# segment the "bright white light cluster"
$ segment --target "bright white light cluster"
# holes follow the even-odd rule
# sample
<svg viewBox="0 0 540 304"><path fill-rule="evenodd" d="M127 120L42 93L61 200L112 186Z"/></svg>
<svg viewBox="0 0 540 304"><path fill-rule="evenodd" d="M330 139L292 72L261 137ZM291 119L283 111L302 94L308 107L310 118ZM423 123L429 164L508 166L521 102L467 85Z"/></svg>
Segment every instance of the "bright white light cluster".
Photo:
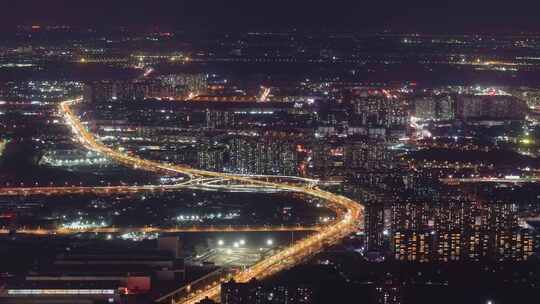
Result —
<svg viewBox="0 0 540 304"><path fill-rule="evenodd" d="M81 220L77 220L72 222L62 224L62 228L71 229L88 229L106 227L109 225L104 221L100 222L88 221Z"/></svg>
<svg viewBox="0 0 540 304"><path fill-rule="evenodd" d="M201 222L205 220L209 220L220 219L229 220L240 217L240 214L236 212L231 212L226 214L218 213L214 213L199 215L180 215L176 217L176 220L180 222Z"/></svg>
<svg viewBox="0 0 540 304"><path fill-rule="evenodd" d="M136 232L135 232L131 232L120 235L122 236L119 237L124 240L129 240L139 242L137 241L149 240L153 240L158 238L159 234L157 233Z"/></svg>

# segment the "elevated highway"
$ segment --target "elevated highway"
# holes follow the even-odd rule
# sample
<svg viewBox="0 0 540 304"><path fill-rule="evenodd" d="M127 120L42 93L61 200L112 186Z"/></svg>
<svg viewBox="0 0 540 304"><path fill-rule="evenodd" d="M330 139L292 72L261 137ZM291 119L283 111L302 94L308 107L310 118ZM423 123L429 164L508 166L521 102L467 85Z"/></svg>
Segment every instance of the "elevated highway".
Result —
<svg viewBox="0 0 540 304"><path fill-rule="evenodd" d="M261 279L298 264L307 258L323 250L326 246L334 244L353 232L357 230L363 218L363 206L353 200L317 188L311 183L301 183L283 182L273 177L255 177L213 172L196 169L186 166L162 163L143 159L133 155L129 155L104 145L91 134L73 111L71 106L83 100L79 98L62 102L59 109L67 124L72 130L76 140L89 149L102 154L120 163L140 169L156 172L162 172L185 175L194 180L201 178L218 178L244 185L248 185L259 190L266 189L301 193L317 199L324 200L327 204L337 215L337 219L333 222L307 237L243 270L238 270L231 274L213 277L202 284L190 285L160 300L166 303L173 303L194 304L207 297L217 299L220 293L220 282L232 277L238 282L246 282L253 278Z"/></svg>
<svg viewBox="0 0 540 304"><path fill-rule="evenodd" d="M19 234L37 236L48 236L57 235L64 236L78 234L114 234L137 233L166 233L170 234L181 233L226 233L249 232L312 232L324 229L324 226L306 226L298 225L292 226L278 225L272 226L268 225L258 226L252 226L248 225L240 226L196 226L162 227L108 227L86 228L51 228L47 229L43 228L19 228L14 231L6 228L0 228L0 234Z"/></svg>

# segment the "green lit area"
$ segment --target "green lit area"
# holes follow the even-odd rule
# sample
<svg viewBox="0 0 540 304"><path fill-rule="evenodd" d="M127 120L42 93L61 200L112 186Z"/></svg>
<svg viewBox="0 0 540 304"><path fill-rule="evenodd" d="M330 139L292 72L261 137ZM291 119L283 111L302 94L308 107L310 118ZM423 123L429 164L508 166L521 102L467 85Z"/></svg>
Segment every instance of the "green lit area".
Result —
<svg viewBox="0 0 540 304"><path fill-rule="evenodd" d="M2 157L6 147L9 142L9 140L5 139L0 139L0 158Z"/></svg>

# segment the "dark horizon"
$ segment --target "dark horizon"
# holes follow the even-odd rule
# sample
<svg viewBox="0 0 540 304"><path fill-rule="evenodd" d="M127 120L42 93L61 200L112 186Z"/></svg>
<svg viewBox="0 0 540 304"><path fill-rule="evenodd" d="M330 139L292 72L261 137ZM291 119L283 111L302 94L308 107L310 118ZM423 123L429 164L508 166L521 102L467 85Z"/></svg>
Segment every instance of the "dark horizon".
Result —
<svg viewBox="0 0 540 304"><path fill-rule="evenodd" d="M103 28L114 26L142 27L159 26L192 30L230 30L281 29L293 28L325 30L343 30L358 32L387 29L405 31L453 33L470 32L512 33L525 31L540 32L540 24L537 20L537 12L540 8L540 3L534 1L520 0L502 5L495 2L482 1L473 3L461 0L432 3L433 1L417 0L404 3L385 3L381 2L355 3L348 1L334 1L323 4L304 1L288 2L280 0L264 3L253 1L239 0L235 1L213 0L192 1L180 0L172 3L167 1L117 1L113 3L102 0L80 2L61 0L42 1L34 0L22 0L11 4L11 7L0 12L0 24L5 32L19 25L66 25Z"/></svg>

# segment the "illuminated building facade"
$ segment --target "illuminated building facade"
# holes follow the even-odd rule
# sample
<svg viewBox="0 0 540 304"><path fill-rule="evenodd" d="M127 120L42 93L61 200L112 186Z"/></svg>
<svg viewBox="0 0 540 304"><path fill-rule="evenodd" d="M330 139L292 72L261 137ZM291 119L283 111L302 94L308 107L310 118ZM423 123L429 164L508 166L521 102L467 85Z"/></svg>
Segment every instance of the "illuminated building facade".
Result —
<svg viewBox="0 0 540 304"><path fill-rule="evenodd" d="M426 96L421 96L414 99L414 116L421 119L444 120L450 120L454 118L454 108L455 104L454 97L447 95L430 95Z"/></svg>
<svg viewBox="0 0 540 304"><path fill-rule="evenodd" d="M291 142L271 137L254 138L248 137L234 137L228 142L229 152L228 162L226 167L228 171L244 174L264 174L293 176L298 174L298 158L295 144Z"/></svg>
<svg viewBox="0 0 540 304"><path fill-rule="evenodd" d="M253 280L246 283L238 283L231 281L222 284L221 290L221 303L224 304L308 304L314 302L312 289L308 287L299 285L275 285L263 284L257 280Z"/></svg>
<svg viewBox="0 0 540 304"><path fill-rule="evenodd" d="M232 111L228 111L214 110L206 109L206 127L210 129L225 129L234 127L236 124L236 114Z"/></svg>
<svg viewBox="0 0 540 304"><path fill-rule="evenodd" d="M393 232L392 243L392 249L395 260L403 261L436 262L493 260L493 261L525 261L536 251L538 244L537 237L533 230L520 227L518 223L517 208L515 204L486 204L470 202L448 202L439 204L405 203L395 204L392 208L392 228Z"/></svg>
<svg viewBox="0 0 540 304"><path fill-rule="evenodd" d="M512 96L502 95L464 95L458 96L457 103L457 117L461 119L478 119L501 120L507 119L520 120L524 119L527 112L527 108L526 103Z"/></svg>
<svg viewBox="0 0 540 304"><path fill-rule="evenodd" d="M353 113L358 116L358 119L361 125L392 127L402 127L407 125L408 121L408 112L406 106L400 99L381 95L379 96L354 97L351 101L353 108Z"/></svg>

